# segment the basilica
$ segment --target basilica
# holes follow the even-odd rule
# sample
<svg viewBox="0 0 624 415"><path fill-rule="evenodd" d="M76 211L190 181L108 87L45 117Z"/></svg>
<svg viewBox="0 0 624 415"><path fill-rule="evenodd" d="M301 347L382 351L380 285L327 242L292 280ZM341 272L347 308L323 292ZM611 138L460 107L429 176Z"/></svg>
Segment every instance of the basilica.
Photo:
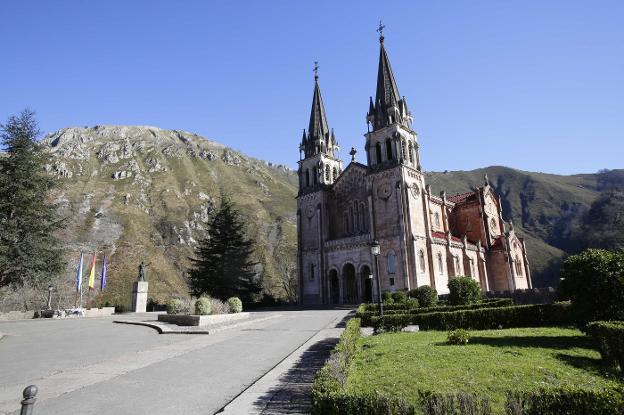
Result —
<svg viewBox="0 0 624 415"><path fill-rule="evenodd" d="M339 146L333 130L329 128L316 72L309 125L300 142L299 189L297 200L298 255L299 294L302 304L354 304L376 298L378 275L381 291L409 290L424 285L432 286L441 294L448 293L447 282L457 276L469 276L479 283L483 291L508 291L531 288L530 271L524 241L514 231L513 224L503 221L500 199L485 177L483 185L465 193L455 195L433 194L421 168L418 137L412 128L412 117L405 97L401 96L391 68L382 34L375 98L371 97L367 117L368 131L364 136L366 165L356 161L356 149L350 150L351 161L345 168L338 154Z"/></svg>

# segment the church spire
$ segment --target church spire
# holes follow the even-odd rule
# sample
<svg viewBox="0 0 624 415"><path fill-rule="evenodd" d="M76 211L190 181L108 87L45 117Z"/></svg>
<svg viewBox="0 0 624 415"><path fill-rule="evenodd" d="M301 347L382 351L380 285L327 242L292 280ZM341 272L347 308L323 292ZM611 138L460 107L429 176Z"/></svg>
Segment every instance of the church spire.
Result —
<svg viewBox="0 0 624 415"><path fill-rule="evenodd" d="M314 88L312 104L307 135L302 142L302 146L305 153L305 157L310 157L319 153L323 153L331 156L335 156L335 148L337 145L333 131L329 129L322 97L318 80L318 62L315 62L314 71Z"/></svg>
<svg viewBox="0 0 624 415"><path fill-rule="evenodd" d="M411 122L411 116L404 99L400 95L390 64L387 52L385 48L384 41L383 30L385 27L381 22L377 30L380 34L380 49L378 71L375 102L371 102L367 119L373 126L374 131L392 124L397 123L402 124L409 127L408 122Z"/></svg>

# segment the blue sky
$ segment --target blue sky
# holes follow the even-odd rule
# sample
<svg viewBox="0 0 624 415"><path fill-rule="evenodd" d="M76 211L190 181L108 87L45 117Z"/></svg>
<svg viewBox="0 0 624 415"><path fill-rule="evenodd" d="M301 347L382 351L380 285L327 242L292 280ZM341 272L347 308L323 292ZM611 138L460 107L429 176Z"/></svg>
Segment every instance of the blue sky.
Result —
<svg viewBox="0 0 624 415"><path fill-rule="evenodd" d="M465 170L492 165L505 165L525 170L570 174L624 166L624 2L619 1L385 1L212 1L57 1L3 0L0 4L0 120L29 107L36 111L43 131L49 132L63 127L104 124L148 125L191 131L223 143L252 156L296 167L301 130L307 126L313 89L313 61L320 61L320 81L330 126L334 128L345 160L352 145L357 148L362 161L368 96L374 94L378 56L377 23L384 20L386 45L401 94L407 97L421 145L421 159L425 170Z"/></svg>

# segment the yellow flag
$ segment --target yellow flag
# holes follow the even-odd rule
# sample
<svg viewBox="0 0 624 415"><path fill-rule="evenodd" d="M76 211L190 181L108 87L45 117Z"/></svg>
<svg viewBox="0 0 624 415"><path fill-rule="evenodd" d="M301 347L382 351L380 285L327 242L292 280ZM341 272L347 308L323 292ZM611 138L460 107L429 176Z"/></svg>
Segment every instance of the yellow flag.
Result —
<svg viewBox="0 0 624 415"><path fill-rule="evenodd" d="M95 274L96 260L96 256L95 252L94 252L92 260L90 272L89 276L89 280L88 284L90 290L94 288L95 280Z"/></svg>

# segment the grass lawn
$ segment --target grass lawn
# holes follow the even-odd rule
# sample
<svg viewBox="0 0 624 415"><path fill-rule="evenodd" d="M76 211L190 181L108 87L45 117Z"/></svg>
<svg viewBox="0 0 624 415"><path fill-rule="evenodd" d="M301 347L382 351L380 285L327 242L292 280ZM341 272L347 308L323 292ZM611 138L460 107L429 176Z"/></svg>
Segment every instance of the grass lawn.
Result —
<svg viewBox="0 0 624 415"><path fill-rule="evenodd" d="M470 344L463 346L446 345L447 332L429 331L414 333L390 333L359 339L361 350L356 354L347 381L347 389L353 391L379 391L389 396L399 396L414 404L418 404L418 390L442 393L470 392L490 398L494 410L502 410L507 390L526 390L570 385L589 388L602 388L622 385L601 363L599 353L591 348L590 339L577 330L560 328L524 328L497 330L471 331Z"/></svg>

